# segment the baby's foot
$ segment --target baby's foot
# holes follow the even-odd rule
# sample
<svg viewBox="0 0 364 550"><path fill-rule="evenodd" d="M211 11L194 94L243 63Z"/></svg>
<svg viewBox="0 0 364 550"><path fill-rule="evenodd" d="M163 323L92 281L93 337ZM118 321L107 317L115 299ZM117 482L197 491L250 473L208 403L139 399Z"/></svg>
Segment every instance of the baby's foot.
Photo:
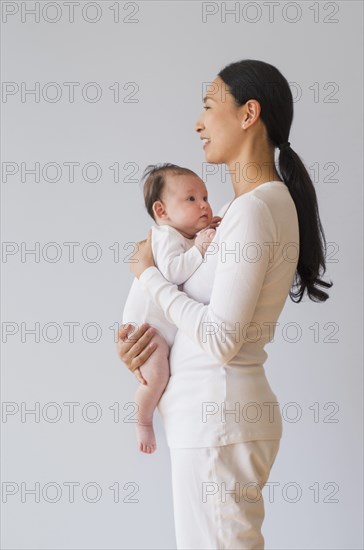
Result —
<svg viewBox="0 0 364 550"><path fill-rule="evenodd" d="M139 449L141 451L149 454L153 453L156 449L156 442L152 423L143 423L137 422L136 427L137 437Z"/></svg>

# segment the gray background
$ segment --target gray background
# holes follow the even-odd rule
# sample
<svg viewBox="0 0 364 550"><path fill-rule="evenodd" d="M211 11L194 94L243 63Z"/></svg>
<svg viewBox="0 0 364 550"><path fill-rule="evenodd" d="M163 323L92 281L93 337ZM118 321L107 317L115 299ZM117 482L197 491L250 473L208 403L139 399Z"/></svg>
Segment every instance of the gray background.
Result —
<svg viewBox="0 0 364 550"><path fill-rule="evenodd" d="M268 378L279 399L284 417L284 436L269 480L277 484L271 500L265 487L266 517L263 528L268 549L362 549L362 275L362 45L362 2L277 2L273 17L266 2L227 2L228 9L237 5L243 15L222 16L222 2L119 2L120 22L114 22L115 2L81 3L71 24L66 4L41 2L39 22L21 12L21 2L2 3L15 13L2 22L2 81L32 88L39 82L40 96L3 95L3 170L20 169L2 182L2 238L9 255L3 254L2 320L3 324L2 367L2 547L10 549L108 549L175 548L169 454L158 412L155 416L158 450L150 457L137 450L132 418L134 393L138 383L117 357L114 334L132 280L127 257L133 251L125 244L145 238L152 222L144 209L139 178L148 163L172 162L192 168L205 179L214 213L234 195L221 166L205 166L202 146L193 127L202 108L203 82L211 82L223 65L244 58L260 59L277 66L290 83L295 97L295 113L290 139L293 148L300 154L314 180L322 221L329 246L326 279L335 281L325 304L286 302L265 366ZM80 91L89 82L97 82L103 97L93 103L94 89L88 87L88 101ZM30 174L20 177L21 162L29 169L40 163L40 182ZM69 101L65 82L78 82L74 102ZM89 162L98 164L102 175L92 183L96 170L80 170ZM121 101L115 102L109 87L119 81ZM39 257L20 254L21 247L40 248ZM73 182L69 177L66 162L79 162ZM21 409L40 407L39 419L31 414L21 416ZM72 503L68 495L67 482L78 483ZM24 331L39 323L40 339ZM78 403L71 423L66 402ZM46 85L55 81L62 95L53 103L55 89ZM111 166L119 162L120 178L115 183ZM79 243L70 262L67 242ZM71 342L66 323L78 323ZM137 83L137 93L128 101L130 82ZM39 502L28 492L39 483ZM120 502L114 502L112 486L119 486ZM203 22L203 9L217 12ZM88 483L98 484L101 494L96 502L96 492ZM47 163L59 164L59 181L54 166L47 170ZM94 262L96 247L87 243L96 243L101 257ZM215 169L215 175L206 176L206 169ZM34 2L25 2L27 9L34 8Z"/></svg>

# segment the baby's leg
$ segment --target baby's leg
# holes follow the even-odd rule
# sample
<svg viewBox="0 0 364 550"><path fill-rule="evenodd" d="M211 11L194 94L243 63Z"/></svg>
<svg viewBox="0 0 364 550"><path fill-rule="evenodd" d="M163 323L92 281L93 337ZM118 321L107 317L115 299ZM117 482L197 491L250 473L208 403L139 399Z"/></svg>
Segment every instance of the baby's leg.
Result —
<svg viewBox="0 0 364 550"><path fill-rule="evenodd" d="M140 384L135 395L135 400L138 406L136 430L138 443L140 452L153 453L156 448L156 444L153 426L153 414L155 409L168 382L170 374L169 369L169 346L163 337L157 332L153 337L151 342L157 342L157 348L147 360L140 368L142 376L146 379L147 385Z"/></svg>

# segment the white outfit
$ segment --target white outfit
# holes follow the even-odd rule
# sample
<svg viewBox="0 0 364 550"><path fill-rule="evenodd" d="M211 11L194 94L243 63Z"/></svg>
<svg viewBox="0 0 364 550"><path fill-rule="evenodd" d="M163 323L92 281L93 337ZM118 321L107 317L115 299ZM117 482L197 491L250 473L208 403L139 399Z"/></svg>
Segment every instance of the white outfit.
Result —
<svg viewBox="0 0 364 550"><path fill-rule="evenodd" d="M263 184L233 200L207 249L202 264L184 284L183 292L166 280L156 267L148 267L138 280L157 305L162 308L168 320L179 328L169 355L171 377L158 405L163 420L168 446L174 448L193 448L224 445L253 440L280 439L282 435L282 419L277 399L268 382L263 365L267 357L263 346L274 338L275 327L293 282L299 255L299 229L296 208L285 182L274 181ZM224 213L228 204L221 209Z"/></svg>
<svg viewBox="0 0 364 550"><path fill-rule="evenodd" d="M213 447L203 447L194 449L170 448L171 458L173 501L177 547L182 550L212 550L221 549L234 550L241 549L248 550L264 548L264 538L260 530L265 514L264 502L262 490L267 480L279 448L280 440L258 440Z"/></svg>
<svg viewBox="0 0 364 550"><path fill-rule="evenodd" d="M188 239L173 227L166 225L152 226L152 236L151 241L154 260L157 267L166 279L180 287L193 274L203 261L203 257L197 246L194 246L194 239ZM173 343L178 328L167 320L163 311L149 296L142 287L138 278L134 279L124 306L122 323L135 323L139 326L145 322L156 328L165 339L170 347Z"/></svg>
<svg viewBox="0 0 364 550"><path fill-rule="evenodd" d="M183 292L166 280L156 267L148 267L138 280L157 306L162 308L168 320L179 328L169 355L171 376L158 405L165 429L171 457L173 496L177 549L215 549L244 550L265 548L261 527L264 517L263 495L255 502L251 502L253 487L236 501L235 482L239 483L243 495L246 484L262 488L267 480L278 450L282 433L282 419L277 399L266 378L263 365L267 357L263 346L274 338L275 327L293 282L299 256L299 227L295 205L285 182L274 181L265 183L235 199L220 210L219 215L225 214L200 266L183 285ZM218 490L204 501L202 497L204 483Z"/></svg>

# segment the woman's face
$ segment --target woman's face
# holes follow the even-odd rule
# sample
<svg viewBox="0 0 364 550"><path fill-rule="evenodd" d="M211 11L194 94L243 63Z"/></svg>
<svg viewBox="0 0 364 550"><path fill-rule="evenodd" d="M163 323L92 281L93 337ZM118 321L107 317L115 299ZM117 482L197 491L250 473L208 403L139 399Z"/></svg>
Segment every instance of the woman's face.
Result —
<svg viewBox="0 0 364 550"><path fill-rule="evenodd" d="M195 125L195 129L200 135L201 139L205 137L207 141L203 141L206 161L210 163L227 163L232 162L239 157L243 143L243 137L242 126L244 106L237 107L232 96L223 80L217 76L208 87L203 101L204 105L203 110Z"/></svg>

